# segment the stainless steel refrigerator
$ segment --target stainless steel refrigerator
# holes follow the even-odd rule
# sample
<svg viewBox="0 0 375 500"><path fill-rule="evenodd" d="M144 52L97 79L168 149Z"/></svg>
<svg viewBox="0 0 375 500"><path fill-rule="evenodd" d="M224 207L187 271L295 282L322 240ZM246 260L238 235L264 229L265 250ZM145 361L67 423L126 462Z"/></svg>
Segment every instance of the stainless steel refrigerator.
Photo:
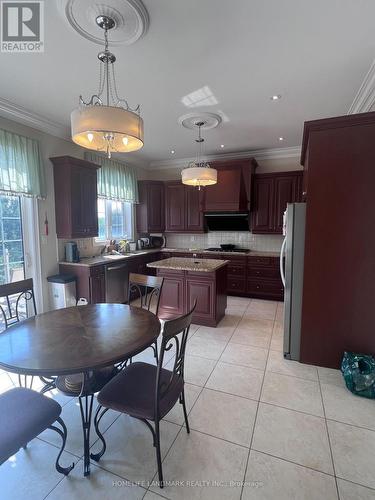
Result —
<svg viewBox="0 0 375 500"><path fill-rule="evenodd" d="M301 327L303 285L304 257L305 235L306 204L304 203L287 204L287 209L284 216L284 233L285 237L282 245L280 257L280 270L284 288L284 338L283 349L285 358L299 361L300 357Z"/></svg>

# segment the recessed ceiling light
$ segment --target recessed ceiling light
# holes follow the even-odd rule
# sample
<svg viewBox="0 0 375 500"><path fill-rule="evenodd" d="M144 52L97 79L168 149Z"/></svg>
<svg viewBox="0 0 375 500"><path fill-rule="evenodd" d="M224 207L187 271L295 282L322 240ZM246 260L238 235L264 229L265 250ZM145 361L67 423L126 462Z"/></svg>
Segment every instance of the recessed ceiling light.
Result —
<svg viewBox="0 0 375 500"><path fill-rule="evenodd" d="M279 137L279 141L283 141L285 139L283 137Z"/></svg>
<svg viewBox="0 0 375 500"><path fill-rule="evenodd" d="M223 144L221 144L220 147L223 148L226 146Z"/></svg>
<svg viewBox="0 0 375 500"><path fill-rule="evenodd" d="M281 99L281 95L279 94L277 95L273 95L269 98L274 101L279 100Z"/></svg>
<svg viewBox="0 0 375 500"><path fill-rule="evenodd" d="M171 150L171 154L175 154L175 150Z"/></svg>

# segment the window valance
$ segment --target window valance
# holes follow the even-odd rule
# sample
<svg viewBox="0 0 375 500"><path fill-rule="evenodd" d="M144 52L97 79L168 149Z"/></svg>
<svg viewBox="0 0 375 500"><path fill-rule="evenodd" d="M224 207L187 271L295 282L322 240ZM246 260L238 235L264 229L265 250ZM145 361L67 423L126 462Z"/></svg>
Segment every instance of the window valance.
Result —
<svg viewBox="0 0 375 500"><path fill-rule="evenodd" d="M106 199L125 202L138 203L138 192L137 177L134 169L120 161L106 158L101 155L89 152L85 152L85 159L94 163L101 165L101 167L98 171L98 197Z"/></svg>
<svg viewBox="0 0 375 500"><path fill-rule="evenodd" d="M40 148L37 140L22 136L6 130L0 129L0 192L12 195L26 196L44 199L46 196L46 185L44 165L41 160Z"/></svg>

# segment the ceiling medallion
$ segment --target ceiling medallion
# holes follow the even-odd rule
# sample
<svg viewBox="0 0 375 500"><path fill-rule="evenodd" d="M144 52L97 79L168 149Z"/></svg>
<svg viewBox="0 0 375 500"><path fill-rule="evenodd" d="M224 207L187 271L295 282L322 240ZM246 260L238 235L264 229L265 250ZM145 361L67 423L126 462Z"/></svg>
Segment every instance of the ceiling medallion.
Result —
<svg viewBox="0 0 375 500"><path fill-rule="evenodd" d="M114 68L116 57L108 48L108 32L116 26L115 20L105 15L96 16L96 24L104 31L104 50L97 55L100 61L99 88L96 94L92 95L89 101L85 102L80 95L79 107L71 112L71 132L73 142L87 149L105 152L110 159L112 152L133 152L143 147L143 120L140 115L140 105L132 109L126 100L119 97L116 82Z"/></svg>
<svg viewBox="0 0 375 500"><path fill-rule="evenodd" d="M184 127L192 130L196 129L199 122L202 122L203 124L201 127L202 130L207 130L215 128L221 123L222 119L219 115L214 113L204 112L199 113L195 112L196 113L190 113L183 115L178 119L178 123Z"/></svg>
<svg viewBox="0 0 375 500"><path fill-rule="evenodd" d="M102 44L103 40L95 20L98 16L102 15L114 20L115 24L111 32L111 44L115 46L120 45L129 45L134 43L146 33L149 25L149 18L148 13L141 0L56 0L58 9L68 23L83 37L97 44Z"/></svg>
<svg viewBox="0 0 375 500"><path fill-rule="evenodd" d="M202 186L209 186L217 183L217 170L211 167L207 162L202 159L202 152L204 140L201 134L201 128L207 128L205 121L200 121L195 123L195 128L198 128L198 137L195 141L198 145L198 149L196 159L195 161L189 163L187 168L183 169L181 173L183 185L197 186L200 190Z"/></svg>

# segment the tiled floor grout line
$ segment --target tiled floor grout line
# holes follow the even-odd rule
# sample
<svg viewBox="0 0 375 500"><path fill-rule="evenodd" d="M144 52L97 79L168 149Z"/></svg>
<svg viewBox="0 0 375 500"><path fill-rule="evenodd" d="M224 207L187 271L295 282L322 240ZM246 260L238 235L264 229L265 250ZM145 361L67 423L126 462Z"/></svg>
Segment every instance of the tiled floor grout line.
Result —
<svg viewBox="0 0 375 500"><path fill-rule="evenodd" d="M335 477L334 475L329 473L312 467L307 465L302 465L302 464L286 458L275 455L272 455L271 453L264 451L251 447L249 451L254 451L261 454L271 457L284 462L295 465L302 468L303 469L307 469L332 478L336 478ZM358 484L360 486L364 486L357 483L352 483L354 484Z"/></svg>
<svg viewBox="0 0 375 500"><path fill-rule="evenodd" d="M348 426L353 427L358 429L362 429L370 432L375 433L375 430L373 429L355 424L350 423L338 420L331 418L326 418L327 422L333 422Z"/></svg>
<svg viewBox="0 0 375 500"><path fill-rule="evenodd" d="M329 433L327 420L326 416L324 400L320 381L319 371L317 369L318 377L319 389L322 402L325 426L327 436L332 464L334 475L337 494L338 499L340 499L340 495L338 485L335 465L332 448L331 441Z"/></svg>
<svg viewBox="0 0 375 500"><path fill-rule="evenodd" d="M61 448L62 447L50 442L43 438L39 435L36 439L55 448L55 449L60 450ZM79 460L83 457L83 453L82 455L78 455L68 450L64 449L64 453L67 453L78 460Z"/></svg>
<svg viewBox="0 0 375 500"><path fill-rule="evenodd" d="M260 389L259 395L259 399L257 403L256 411L254 421L251 438L250 440L250 444L245 466L243 479L243 483L241 489L240 499L242 499L247 472L249 463L250 455L252 447L256 424L257 422L260 401L262 394L263 386L265 378L268 361L269 355L269 349L268 349L264 372ZM276 308L274 322L276 317L277 311L277 306Z"/></svg>

